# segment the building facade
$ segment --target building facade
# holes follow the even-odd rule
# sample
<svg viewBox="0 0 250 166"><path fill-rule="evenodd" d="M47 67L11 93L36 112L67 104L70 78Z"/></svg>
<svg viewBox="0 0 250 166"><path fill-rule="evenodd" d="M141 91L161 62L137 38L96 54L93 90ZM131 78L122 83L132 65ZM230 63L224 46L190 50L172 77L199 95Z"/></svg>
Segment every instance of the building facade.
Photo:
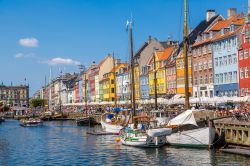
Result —
<svg viewBox="0 0 250 166"><path fill-rule="evenodd" d="M239 82L240 96L247 96L249 95L250 87L250 75L249 77L250 61L249 53L250 45L250 27L248 21L249 20L246 20L247 22L244 26L242 30L240 38L241 40L241 44L238 51L238 61L239 67L238 65L239 77Z"/></svg>
<svg viewBox="0 0 250 166"><path fill-rule="evenodd" d="M222 26L221 25L220 30L215 38L214 37L213 44L213 50L214 72L214 95L217 96L238 96L239 94L239 79L238 74L239 76L238 65L238 47L240 44L238 38L239 32L241 31L243 22L244 22L242 15L229 15L226 24L227 22L226 26Z"/></svg>
<svg viewBox="0 0 250 166"><path fill-rule="evenodd" d="M20 106L28 106L29 104L29 87L28 85L10 86L6 86L2 83L0 86L0 101L1 101L5 104L7 104L11 106L17 105Z"/></svg>

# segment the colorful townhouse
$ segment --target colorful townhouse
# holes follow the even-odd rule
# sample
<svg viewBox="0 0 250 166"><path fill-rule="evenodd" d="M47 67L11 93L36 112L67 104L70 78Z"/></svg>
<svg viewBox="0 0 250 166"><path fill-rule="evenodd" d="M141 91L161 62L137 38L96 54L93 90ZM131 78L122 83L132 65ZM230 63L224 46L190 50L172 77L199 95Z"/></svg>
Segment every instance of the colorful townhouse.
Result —
<svg viewBox="0 0 250 166"><path fill-rule="evenodd" d="M98 75L98 67L95 63L95 61L93 61L93 62L89 68L90 71L89 72L88 79L89 77L89 86L90 90L89 88L90 94L89 92L90 96L90 102L95 102L96 100L96 87L95 89L96 85L96 75Z"/></svg>
<svg viewBox="0 0 250 166"><path fill-rule="evenodd" d="M218 24L214 26L211 30L213 31L217 30L219 32L213 40L213 50L214 72L214 96L239 96L239 82L238 73L239 75L238 66L238 46L240 45L240 41L238 39L239 33L241 32L242 26L244 23L243 14L236 14L236 9L228 9L228 18L224 21L218 22Z"/></svg>
<svg viewBox="0 0 250 166"><path fill-rule="evenodd" d="M177 49L178 51L178 45L177 43L174 47L173 53L167 58L165 67L166 73L166 98L170 98L176 94L176 58L175 60Z"/></svg>
<svg viewBox="0 0 250 166"><path fill-rule="evenodd" d="M134 57L135 61L135 87L136 99L145 99L149 98L149 94L148 83L149 82L148 77L148 68L147 63L149 60L149 59L157 49L159 51L163 50L168 47L170 40L162 42L154 38L151 38L151 36L149 36L148 41L144 43L136 53Z"/></svg>
<svg viewBox="0 0 250 166"><path fill-rule="evenodd" d="M147 66L149 66L148 78L149 80L149 94L150 98L153 98L155 94L155 82L154 77L155 71L156 73L156 83L157 93L158 97L165 97L166 95L166 71L165 64L166 66L166 61L172 54L174 50L174 46L172 46L162 51L156 51L150 58L147 64ZM155 59L155 64L156 72L154 69L154 57Z"/></svg>
<svg viewBox="0 0 250 166"><path fill-rule="evenodd" d="M250 84L250 75L249 77L250 61L249 51L250 47L250 17L249 19L250 14L248 12L248 15L245 21L246 22L243 27L240 35L241 43L238 50L238 64L239 78L239 82L240 96L249 96Z"/></svg>
<svg viewBox="0 0 250 166"><path fill-rule="evenodd" d="M206 13L206 18L202 21L189 33L188 38L188 45L191 46L195 43L196 40L198 35L202 34L208 28L212 25L214 21L218 16L215 16L215 12L212 10L208 10ZM185 95L185 80L184 73L185 75L184 68L184 64L183 47L183 43L181 43L180 46L180 50L177 56L176 61L176 66L177 86L177 94ZM192 67L192 53L191 48L189 48L188 53L188 74L189 90L190 96L192 96L193 88L193 79L192 74L193 76Z"/></svg>
<svg viewBox="0 0 250 166"><path fill-rule="evenodd" d="M127 64L128 63L116 63L115 67L112 68L109 72L104 74L103 77L102 81L103 95L103 101L115 101L115 97L117 97L116 95L116 91L115 87L116 83L114 79L115 79L114 77L114 73L117 74L120 69L120 68L124 68Z"/></svg>
<svg viewBox="0 0 250 166"><path fill-rule="evenodd" d="M215 26L222 21L223 23L225 19L221 16L216 15L214 10L208 10L207 13L207 17L205 21L210 22L208 28L202 33L200 33L191 48L192 48L192 57L193 79L193 93L194 97L213 97L214 95L214 79L213 62L212 45L212 41L216 33L216 32L212 30Z"/></svg>
<svg viewBox="0 0 250 166"><path fill-rule="evenodd" d="M130 100L130 78L129 67L127 64L127 66L120 68L116 76L116 85L117 91L116 89L117 95L117 101L126 101Z"/></svg>
<svg viewBox="0 0 250 166"><path fill-rule="evenodd" d="M99 84L96 83L96 88L95 86L96 91L100 92L98 93L96 98L97 98L97 101L102 102L100 101L104 101L103 83L104 78L104 74L109 72L113 67L113 56L110 54L109 54L99 63L98 68L98 76L95 77L96 81L95 79L96 82L99 81ZM98 98L99 96L99 100Z"/></svg>

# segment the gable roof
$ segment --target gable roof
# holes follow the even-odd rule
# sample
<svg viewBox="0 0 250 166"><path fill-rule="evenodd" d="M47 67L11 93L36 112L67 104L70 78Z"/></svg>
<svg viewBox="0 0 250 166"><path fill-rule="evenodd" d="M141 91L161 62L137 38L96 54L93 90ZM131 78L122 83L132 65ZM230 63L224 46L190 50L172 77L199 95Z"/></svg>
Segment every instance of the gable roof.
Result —
<svg viewBox="0 0 250 166"><path fill-rule="evenodd" d="M156 57L156 61L163 61L168 59L172 54L174 50L174 46L170 46L172 47L166 48L166 49L162 51L158 51L154 54L157 54L155 55ZM149 59L147 63L149 65L152 61L154 55L152 55Z"/></svg>
<svg viewBox="0 0 250 166"><path fill-rule="evenodd" d="M206 20L201 21L193 30L188 36L188 44L191 45L194 43L198 35L199 35L207 29L207 27L208 27L220 16L218 15L217 15L213 17L207 22ZM180 48L183 47L183 40L180 45Z"/></svg>

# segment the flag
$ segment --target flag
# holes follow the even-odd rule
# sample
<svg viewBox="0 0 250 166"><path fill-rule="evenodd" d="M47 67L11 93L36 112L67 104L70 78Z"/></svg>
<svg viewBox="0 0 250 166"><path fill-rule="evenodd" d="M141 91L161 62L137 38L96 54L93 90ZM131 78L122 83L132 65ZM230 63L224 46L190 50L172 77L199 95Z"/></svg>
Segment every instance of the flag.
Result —
<svg viewBox="0 0 250 166"><path fill-rule="evenodd" d="M128 27L130 23L127 19L126 26L126 31L128 31Z"/></svg>

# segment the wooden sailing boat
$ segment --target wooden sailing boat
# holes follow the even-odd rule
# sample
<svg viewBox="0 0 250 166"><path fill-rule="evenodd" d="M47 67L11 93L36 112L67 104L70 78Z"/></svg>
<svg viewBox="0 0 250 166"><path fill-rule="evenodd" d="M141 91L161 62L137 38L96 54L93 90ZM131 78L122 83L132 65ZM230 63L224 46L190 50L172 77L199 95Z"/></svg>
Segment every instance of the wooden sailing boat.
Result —
<svg viewBox="0 0 250 166"><path fill-rule="evenodd" d="M194 116L194 112L200 110L197 110L189 109L190 105L189 104L189 93L188 72L188 54L187 56L188 48L188 41L187 20L187 0L184 0L184 33L183 50L185 69L185 106L187 110L169 121L168 126L170 126L174 127L173 131L175 131L169 136L167 136L167 142L171 145L190 147L211 147L213 143L215 135L215 129L209 122L208 126L206 125L197 124L195 119Z"/></svg>
<svg viewBox="0 0 250 166"><path fill-rule="evenodd" d="M131 65L130 63L131 71L131 111L133 111L132 122L128 127L124 128L120 131L120 139L122 143L122 144L131 146L142 147L159 147L165 144L166 142L166 136L170 134L171 134L172 129L170 128L149 129L147 129L143 126L149 127L150 118L148 117L144 117L136 116L136 111L135 94L134 73L134 66L133 45L133 41L132 30L133 24L132 20L128 23L130 31L130 53ZM146 124L144 123L142 122L146 122Z"/></svg>

